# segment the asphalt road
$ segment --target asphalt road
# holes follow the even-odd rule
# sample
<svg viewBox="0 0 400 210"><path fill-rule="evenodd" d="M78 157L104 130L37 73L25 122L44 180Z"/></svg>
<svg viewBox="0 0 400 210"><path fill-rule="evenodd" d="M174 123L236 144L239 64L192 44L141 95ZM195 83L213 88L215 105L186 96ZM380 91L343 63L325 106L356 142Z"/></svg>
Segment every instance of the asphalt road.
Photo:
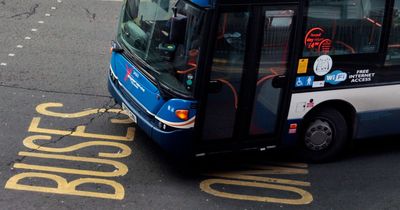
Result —
<svg viewBox="0 0 400 210"><path fill-rule="evenodd" d="M114 39L121 2L108 0L0 0L0 205L0 209L307 209L400 209L400 146L395 136L359 143L341 159L332 163L315 165L300 163L286 151L256 154L233 154L209 158L188 164L180 162L166 154L141 131L127 121L107 92L106 79L108 67L110 40Z"/></svg>

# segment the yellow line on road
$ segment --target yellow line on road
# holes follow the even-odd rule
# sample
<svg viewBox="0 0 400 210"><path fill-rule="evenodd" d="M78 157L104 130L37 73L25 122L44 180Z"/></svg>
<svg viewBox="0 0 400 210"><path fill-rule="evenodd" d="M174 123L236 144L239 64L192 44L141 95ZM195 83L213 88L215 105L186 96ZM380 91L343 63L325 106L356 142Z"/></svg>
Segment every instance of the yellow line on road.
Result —
<svg viewBox="0 0 400 210"><path fill-rule="evenodd" d="M109 153L99 152L98 155L100 157L117 158L121 158L129 156L132 152L132 151L129 146L126 145L121 143L116 142L98 141L93 141L85 142L66 147L57 148L51 147L46 147L42 145L35 144L36 139L37 140L44 140L49 141L51 140L51 136L43 135L33 135L35 136L30 136L24 139L23 142L24 146L31 149L39 151L51 152L58 153L63 153L75 151L84 148L94 146L103 146L116 147L122 150L116 153Z"/></svg>
<svg viewBox="0 0 400 210"><path fill-rule="evenodd" d="M48 134L71 136L100 139L112 140L123 141L133 141L135 131L133 127L128 127L127 130L126 136L119 136L102 134L88 133L85 132L86 126L78 126L75 131L61 130L54 129L40 128L39 125L41 118L39 117L34 117L28 129L29 132L43 133Z"/></svg>
<svg viewBox="0 0 400 210"><path fill-rule="evenodd" d="M200 188L204 191L215 196L232 199L254 201L275 203L284 204L299 205L303 205L311 203L313 199L312 195L308 192L299 188L295 187L280 185L263 183L243 181L232 180L222 179L208 179L200 183ZM223 192L216 190L210 187L215 184L224 185L230 185L246 187L251 187L269 189L290 192L297 194L301 197L297 199L277 198L267 196L263 196L245 195Z"/></svg>
<svg viewBox="0 0 400 210"><path fill-rule="evenodd" d="M95 158L82 157L61 155L50 154L27 152L19 152L18 155L23 156L40 158L55 159L64 160L85 162L103 164L114 166L116 169L111 172L105 172L89 170L74 169L68 168L55 167L49 166L35 165L20 163L16 163L12 166L15 168L35 170L64 173L73 174L87 175L91 176L108 177L116 177L125 175L128 171L128 167L124 164L120 162L112 160Z"/></svg>
<svg viewBox="0 0 400 210"><path fill-rule="evenodd" d="M216 173L206 174L209 176L224 178L237 179L254 181L263 182L275 183L280 184L285 184L292 185L303 186L308 187L312 185L310 184L312 183L308 182L293 180L277 178L263 177L258 176L244 175L244 173L240 172L232 172L230 173Z"/></svg>
<svg viewBox="0 0 400 210"><path fill-rule="evenodd" d="M61 194L81 196L112 199L123 200L125 193L125 191L122 185L114 181L110 180L94 178L82 178L72 181L68 183L66 179L60 176L52 174L29 172L15 175L8 180L5 186L6 189L29 191L48 193ZM21 184L17 183L21 180L26 178L42 178L52 180L57 183L57 187L53 187L37 186ZM113 193L105 193L86 191L76 189L78 186L83 184L100 184L107 185L113 188L115 192Z"/></svg>

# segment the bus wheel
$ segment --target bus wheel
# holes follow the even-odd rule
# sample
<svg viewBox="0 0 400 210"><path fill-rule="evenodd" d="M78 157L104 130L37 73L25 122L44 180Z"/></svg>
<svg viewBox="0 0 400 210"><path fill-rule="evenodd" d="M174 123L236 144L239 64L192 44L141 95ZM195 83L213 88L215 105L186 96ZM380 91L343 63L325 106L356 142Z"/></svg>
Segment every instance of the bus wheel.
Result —
<svg viewBox="0 0 400 210"><path fill-rule="evenodd" d="M330 161L342 152L345 146L347 140L348 134L348 127L345 119L342 114L338 111L334 109L323 109L306 120L304 128L303 126L302 139L300 147L301 156L305 158L307 161L316 162L323 162Z"/></svg>

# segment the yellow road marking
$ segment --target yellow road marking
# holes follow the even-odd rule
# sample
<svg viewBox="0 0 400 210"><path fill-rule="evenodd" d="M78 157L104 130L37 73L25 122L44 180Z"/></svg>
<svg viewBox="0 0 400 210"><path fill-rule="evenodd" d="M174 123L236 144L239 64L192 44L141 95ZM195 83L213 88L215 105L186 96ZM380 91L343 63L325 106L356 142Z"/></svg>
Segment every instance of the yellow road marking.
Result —
<svg viewBox="0 0 400 210"><path fill-rule="evenodd" d="M61 194L81 196L101 198L123 200L125 193L123 186L117 182L110 180L95 178L82 178L72 181L68 183L66 179L58 175L42 173L27 172L25 173L18 174L10 178L7 182L5 186L6 189L11 189L18 190L39 192L48 193ZM107 193L93 192L89 191L77 190L77 186L84 184L90 184L88 183L96 184L100 184L107 185L113 188L115 192L113 194ZM27 178L43 178L55 181L57 183L57 187L48 187L27 185L17 183L21 180Z"/></svg>
<svg viewBox="0 0 400 210"><path fill-rule="evenodd" d="M37 140L51 140L51 136L43 135L33 135L35 136L30 136L24 139L23 142L24 146L28 148L40 151L59 153L62 153L75 151L84 148L94 146L109 146L116 147L122 150L120 151L122 152L114 153L105 153L99 152L98 155L100 157L117 158L121 158L129 156L132 152L132 151L129 146L128 146L124 144L115 142L99 141L93 141L85 142L66 147L61 148L57 148L47 147L35 144L34 142Z"/></svg>
<svg viewBox="0 0 400 210"><path fill-rule="evenodd" d="M60 176L52 174L39 172L24 172L11 177L6 183L5 188L9 189L29 191L82 196L101 198L122 200L125 195L124 187L116 181L98 178L80 178L69 182L64 178ZM56 148L35 144L39 140L49 141L53 138L48 135L35 135L27 137L22 141L25 147L38 151L61 153L70 152L89 147L98 146L116 147L120 150L114 153L110 152L98 152L98 157L113 158L123 158L129 156L132 152L129 146L118 142L110 142L104 140L125 141L134 141L134 127L128 127L125 136L121 136L91 133L85 132L86 126L79 126L73 131L44 128L39 127L41 117L34 117L28 129L29 132L68 136L72 136L99 139L92 141L84 142L60 148ZM89 163L104 164L112 166L116 169L111 172L107 172L48 166L19 163L13 165L14 168L71 174L104 177L113 177L124 176L128 171L128 167L124 164L117 161L105 159L73 156L30 152L21 152L17 154L23 156L49 159L53 159L84 162ZM95 114L108 112L113 113L128 115L120 109L87 109L83 111L74 113L60 113L48 110L50 108L64 107L62 103L44 103L38 105L36 109L38 113L48 116L67 119L84 117ZM75 189L82 184L97 184L108 185L114 189L114 193L107 193L79 190ZM23 184L19 183L22 179L42 178L55 181L57 185L56 187L34 186L31 184ZM126 124L133 123L129 117L125 119L110 119L111 123L116 124Z"/></svg>
<svg viewBox="0 0 400 210"><path fill-rule="evenodd" d="M207 175L215 177L226 178L234 179L249 180L253 181L266 182L282 184L295 185L300 186L304 186L308 187L312 185L308 182L300 181L285 179L276 178L262 177L258 176L242 175L245 173L239 172L231 172L229 173L213 173L207 174Z"/></svg>
<svg viewBox="0 0 400 210"><path fill-rule="evenodd" d="M111 119L111 122L117 124L128 124L133 123L133 122L126 113L126 112L120 109L106 109L102 108L98 109L88 109L84 111L73 113L61 113L50 111L49 112L48 108L56 108L63 107L63 103L41 103L43 104L39 104L36 108L36 111L41 114L48 116L63 118L70 118L68 119L75 118L79 118L95 114L107 112L108 113L112 113L123 114L127 116L127 118L125 119Z"/></svg>
<svg viewBox="0 0 400 210"><path fill-rule="evenodd" d="M307 169L291 168L287 167L271 166L257 166L258 167L256 168L260 170L252 170L244 171L240 171L240 173L247 174L277 174L275 175L284 174L308 174L308 170Z"/></svg>
<svg viewBox="0 0 400 210"><path fill-rule="evenodd" d="M63 107L63 103L42 103L37 106L36 109L37 112L43 115L55 117L64 118L79 118L95 114L107 112L112 113L119 113L123 114L127 116L125 112L120 109L106 109L102 108L94 109L88 109L84 111L73 113L60 113L47 110L49 108L59 107Z"/></svg>
<svg viewBox="0 0 400 210"><path fill-rule="evenodd" d="M272 184L253 182L222 179L208 179L200 183L200 188L204 191L215 196L233 199L263 202L278 203L282 204L301 205L307 204L311 203L313 199L312 195L308 192L299 188L289 186ZM265 196L261 196L245 195L223 192L216 190L210 187L215 184L220 184L240 186L247 187L252 187L277 190L295 193L301 196L299 199L293 199L277 198Z"/></svg>
<svg viewBox="0 0 400 210"><path fill-rule="evenodd" d="M86 175L104 177L116 177L125 175L128 171L128 167L124 164L120 162L112 160L95 158L82 157L72 156L61 155L49 154L40 153L24 152L19 152L19 156L35 157L40 158L56 159L63 160L76 161L94 163L111 165L117 168L112 172L102 172L98 171L86 170L66 168L47 166L35 165L20 163L16 163L12 166L15 168L44 171L64 173Z"/></svg>
<svg viewBox="0 0 400 210"><path fill-rule="evenodd" d="M116 124L129 124L133 123L132 119L131 118L128 118L124 119L111 119L111 123Z"/></svg>
<svg viewBox="0 0 400 210"><path fill-rule="evenodd" d="M224 179L216 179L214 178L205 180L200 183L200 188L205 192L215 196L233 199L254 201L263 202L267 202L296 205L302 205L311 203L313 199L312 194L298 187L288 186L289 185L293 185L303 187L310 187L311 183L309 182L287 179L267 177L264 175L308 175L307 164L299 163L271 163L271 165L255 165L247 166L247 168L255 168L256 170L233 171L229 172L222 172L208 173L204 175L221 178L226 178ZM222 189L218 190L212 188L212 184L217 184L232 185L246 187L252 187L284 191L292 192L301 196L301 199L282 198L278 198L267 196L245 195L239 193L226 192ZM292 166L290 167L283 167L285 166Z"/></svg>
<svg viewBox="0 0 400 210"><path fill-rule="evenodd" d="M101 134L91 133L87 133L85 132L86 126L78 126L75 131L61 130L54 129L40 128L39 125L41 118L39 117L34 117L28 129L29 132L43 133L47 134L62 135L67 135L80 137L89 138L104 139L108 140L127 141L133 141L135 129L132 127L128 127L127 132L125 136L120 136Z"/></svg>
<svg viewBox="0 0 400 210"><path fill-rule="evenodd" d="M298 167L296 168L308 168L308 164L304 163L288 162L267 162L267 164L279 166ZM266 165L254 165L253 167L263 169L261 168L266 167Z"/></svg>

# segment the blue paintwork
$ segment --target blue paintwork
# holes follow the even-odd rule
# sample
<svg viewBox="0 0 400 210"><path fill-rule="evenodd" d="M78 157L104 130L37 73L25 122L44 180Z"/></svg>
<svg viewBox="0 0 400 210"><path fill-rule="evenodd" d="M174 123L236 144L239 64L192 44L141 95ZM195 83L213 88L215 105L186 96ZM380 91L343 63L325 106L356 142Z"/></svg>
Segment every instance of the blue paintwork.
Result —
<svg viewBox="0 0 400 210"><path fill-rule="evenodd" d="M160 93L156 86L152 83L134 66L125 58L121 55L117 53L113 53L111 61L115 75L119 78L119 80L126 89L136 100L136 102L140 104L153 114L156 114L161 107L165 102L160 96ZM132 71L128 77L127 75L128 71Z"/></svg>
<svg viewBox="0 0 400 210"><path fill-rule="evenodd" d="M399 128L398 126L400 118L400 109L393 110L388 110L369 112L358 113L357 120L358 123L356 137L360 139L365 138L388 135L393 135L399 133Z"/></svg>
<svg viewBox="0 0 400 210"><path fill-rule="evenodd" d="M302 120L301 119L297 119L295 120L288 120L285 126L284 125L282 141L282 146L292 146L296 145L297 141L299 137L298 133L299 131L299 129L297 131L296 133L292 134L289 133L290 124L292 124L296 123L298 125L298 129L300 126Z"/></svg>
<svg viewBox="0 0 400 210"><path fill-rule="evenodd" d="M196 115L196 110L190 108L192 103L194 102L186 100L178 99L172 99L168 101L161 107L161 108L157 115L158 116L170 122L183 122L185 121L180 119L175 115L175 111L179 109L185 109L189 110L189 119L190 119Z"/></svg>
<svg viewBox="0 0 400 210"><path fill-rule="evenodd" d="M212 0L192 0L192 2L198 5L203 7L207 7L212 6L214 1Z"/></svg>
<svg viewBox="0 0 400 210"><path fill-rule="evenodd" d="M264 134L268 133L269 134L274 132L275 131L276 123L277 116L270 109L265 106L264 102L257 100L256 99L254 109L252 114L251 129L250 127L252 135L253 134Z"/></svg>
<svg viewBox="0 0 400 210"><path fill-rule="evenodd" d="M189 129L174 129L167 131L161 130L158 126L158 121L154 118L156 116L166 120L175 120L168 110L168 106L179 108L190 108L190 105L196 101L192 101L179 99L173 99L166 101L158 97L159 92L157 88L127 60L121 55L113 52L110 66L117 77L124 87L117 86L112 81L110 75L108 78L108 88L110 93L119 104L124 103L128 108L137 118L137 125L148 135L166 150L177 155L186 155L191 153L192 144L193 128ZM126 67L133 69L132 74L139 87L134 86L128 78L125 82L126 71ZM195 116L197 110L191 109L190 114L191 117ZM146 110L156 115L154 116L145 111ZM135 103L134 103L128 98L135 99ZM182 122L179 118L176 122ZM137 75L133 75L135 71ZM129 97L125 95L129 93ZM125 91L122 90L125 86Z"/></svg>

